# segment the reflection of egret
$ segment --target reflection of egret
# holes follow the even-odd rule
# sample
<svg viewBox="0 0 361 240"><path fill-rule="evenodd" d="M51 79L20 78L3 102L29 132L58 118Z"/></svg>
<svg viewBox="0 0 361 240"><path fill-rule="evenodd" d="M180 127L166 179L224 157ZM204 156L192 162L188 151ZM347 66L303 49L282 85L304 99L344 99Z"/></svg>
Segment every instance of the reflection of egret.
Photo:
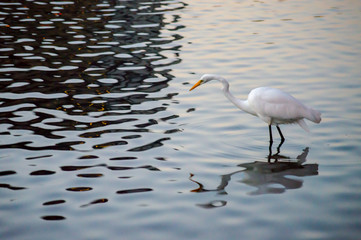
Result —
<svg viewBox="0 0 361 240"><path fill-rule="evenodd" d="M257 116L262 120L268 124L269 128L270 142L273 143L271 125L275 125L281 138L281 142L284 143L284 137L279 127L279 124L285 124L298 123L304 130L309 131L304 119L305 118L313 122L318 123L321 121L321 115L318 111L304 105L299 101L287 93L277 89L266 87L260 87L252 90L249 94L247 100L240 100L232 95L229 90L229 83L223 78L216 75L207 74L202 76L200 80L190 89L190 91L199 86L213 80L217 80L221 82L223 86L223 93L233 104L242 110L250 114Z"/></svg>
<svg viewBox="0 0 361 240"><path fill-rule="evenodd" d="M221 182L216 189L205 189L202 184L192 179L194 175L191 173L190 180L198 185L198 188L191 190L193 192L199 192L216 191L220 194L227 194L226 189L233 175L237 174L241 174L242 178L239 182L240 182L258 189L249 193L252 195L256 195L274 193L282 193L289 189L297 189L302 187L303 182L301 179L289 178L289 176L294 176L298 177L318 175L318 164L304 164L310 148L305 148L301 154L297 157L297 161L277 161L272 163L257 161L250 163L246 163L238 165L242 170L237 171L227 174L221 176ZM281 157L285 159L290 157Z"/></svg>
<svg viewBox="0 0 361 240"><path fill-rule="evenodd" d="M283 143L283 141L281 141L277 148L277 152L274 154L272 154L272 142L270 142L269 149L269 154L267 158L268 159L268 163L269 161L270 163L273 158L274 162L276 162L283 159L289 159L289 157L281 155L280 153L280 149Z"/></svg>

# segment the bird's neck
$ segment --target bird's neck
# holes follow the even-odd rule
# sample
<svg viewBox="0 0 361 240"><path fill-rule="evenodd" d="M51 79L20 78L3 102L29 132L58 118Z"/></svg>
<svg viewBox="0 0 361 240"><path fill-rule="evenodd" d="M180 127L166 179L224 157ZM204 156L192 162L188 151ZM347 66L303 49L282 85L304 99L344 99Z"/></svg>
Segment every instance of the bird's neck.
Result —
<svg viewBox="0 0 361 240"><path fill-rule="evenodd" d="M253 115L255 115L255 112L250 108L247 100L242 100L237 98L230 92L229 88L229 84L225 79L221 78L219 80L222 84L222 90L227 99L232 102L235 106L244 111Z"/></svg>

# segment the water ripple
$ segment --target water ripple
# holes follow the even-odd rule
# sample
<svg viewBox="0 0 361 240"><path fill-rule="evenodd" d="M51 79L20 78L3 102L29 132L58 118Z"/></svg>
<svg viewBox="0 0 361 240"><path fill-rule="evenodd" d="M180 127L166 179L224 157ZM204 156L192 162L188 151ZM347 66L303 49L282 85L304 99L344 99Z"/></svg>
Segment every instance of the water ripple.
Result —
<svg viewBox="0 0 361 240"><path fill-rule="evenodd" d="M358 58L360 54L359 14L356 2L350 5L338 0L322 3L311 1L194 1L162 0L116 1L52 0L48 1L16 1L0 2L0 182L1 201L0 234L4 239L61 239L70 231L73 239L114 238L122 236L128 239L161 239L165 236L176 239L221 239L226 238L265 239L355 238L359 223L360 171L358 158L360 97ZM291 90L323 112L326 120L315 128L314 134L304 135L288 131L282 154L293 156L301 151L302 140L311 146L309 163L296 162L297 157L284 159L280 152L270 157L271 164L267 163L268 146L260 123L241 116L219 95L208 90L188 93L191 82L207 71L220 71L228 75L235 93L260 85L290 86Z"/></svg>
<svg viewBox="0 0 361 240"><path fill-rule="evenodd" d="M132 189L120 190L115 193L120 194L124 194L137 193L141 193L146 192L153 191L153 189L147 188L140 188L136 189Z"/></svg>

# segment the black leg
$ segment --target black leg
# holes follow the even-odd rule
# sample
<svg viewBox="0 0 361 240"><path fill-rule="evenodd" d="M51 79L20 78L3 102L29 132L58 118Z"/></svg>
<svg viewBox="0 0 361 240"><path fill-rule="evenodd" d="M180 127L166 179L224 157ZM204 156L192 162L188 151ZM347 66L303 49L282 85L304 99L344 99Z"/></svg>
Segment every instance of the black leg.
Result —
<svg viewBox="0 0 361 240"><path fill-rule="evenodd" d="M272 133L271 125L269 125L269 132L270 140L270 144L271 146L273 142Z"/></svg>
<svg viewBox="0 0 361 240"><path fill-rule="evenodd" d="M282 144L285 140L285 139L281 131L281 130L277 124L276 126L278 131L281 138L281 140Z"/></svg>
<svg viewBox="0 0 361 240"><path fill-rule="evenodd" d="M280 149L285 140L284 136L283 135L279 126L277 124L276 126L278 131L281 138L280 144L278 145L277 149L277 153L273 155L272 154L272 147L273 141L271 125L269 125L269 129L270 141L269 149L268 162L271 162L272 157L274 160L275 158L275 162L277 162L279 157L280 157Z"/></svg>
<svg viewBox="0 0 361 240"><path fill-rule="evenodd" d="M276 126L278 131L281 138L281 141L277 148L277 156L280 152L280 149L285 140L285 139L281 131L281 130L277 124Z"/></svg>
<svg viewBox="0 0 361 240"><path fill-rule="evenodd" d="M272 152L272 146L273 142L272 133L271 125L269 125L269 134L270 138L269 145L269 149L268 162L271 162Z"/></svg>

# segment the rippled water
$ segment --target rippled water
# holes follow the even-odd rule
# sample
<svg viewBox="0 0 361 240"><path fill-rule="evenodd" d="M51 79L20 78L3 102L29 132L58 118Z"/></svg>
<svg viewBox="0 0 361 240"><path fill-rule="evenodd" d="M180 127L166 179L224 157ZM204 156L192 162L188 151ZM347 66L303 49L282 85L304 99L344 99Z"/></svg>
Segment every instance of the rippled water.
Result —
<svg viewBox="0 0 361 240"><path fill-rule="evenodd" d="M0 3L0 167L0 234L2 239L58 239L70 236L74 239L356 239L361 235L361 147L361 69L361 5L359 1L215 1L209 0L187 1L119 1L12 1ZM268 127L260 120L237 110L224 98L217 83L211 83L192 91L188 91L203 73L218 73L228 79L234 94L243 97L254 87L268 85L283 89L322 112L323 119L320 125L309 124L312 133L307 133L297 126L281 126L286 139L276 158L269 163ZM277 154L278 137L271 150Z"/></svg>

